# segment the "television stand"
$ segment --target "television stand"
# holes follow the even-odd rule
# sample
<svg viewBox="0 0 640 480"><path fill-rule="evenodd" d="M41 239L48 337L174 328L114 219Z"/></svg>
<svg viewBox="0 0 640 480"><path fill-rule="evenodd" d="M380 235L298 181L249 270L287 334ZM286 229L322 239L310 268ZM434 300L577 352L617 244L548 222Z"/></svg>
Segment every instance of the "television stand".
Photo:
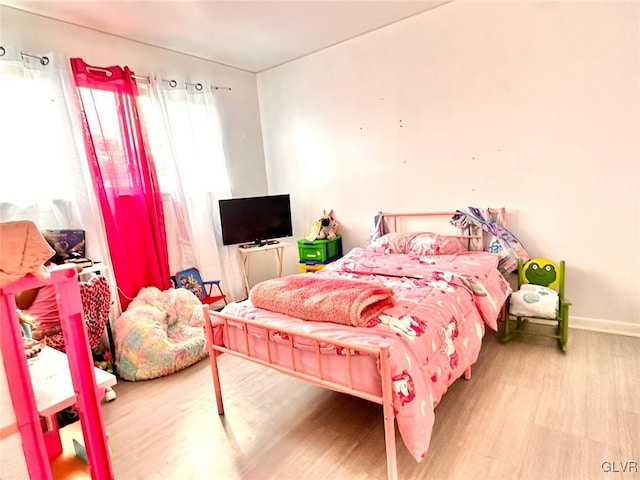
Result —
<svg viewBox="0 0 640 480"><path fill-rule="evenodd" d="M246 292L248 297L250 291L249 280L249 254L271 250L275 250L276 252L278 263L278 277L282 277L283 263L283 255L284 247L289 244L285 242L275 241L272 240L261 246L258 246L250 244L246 244L240 245L238 250L242 259L242 266Z"/></svg>
<svg viewBox="0 0 640 480"><path fill-rule="evenodd" d="M245 249L254 248L259 248L271 245L276 245L280 243L278 240L265 240L263 241L258 241L239 245L239 248Z"/></svg>

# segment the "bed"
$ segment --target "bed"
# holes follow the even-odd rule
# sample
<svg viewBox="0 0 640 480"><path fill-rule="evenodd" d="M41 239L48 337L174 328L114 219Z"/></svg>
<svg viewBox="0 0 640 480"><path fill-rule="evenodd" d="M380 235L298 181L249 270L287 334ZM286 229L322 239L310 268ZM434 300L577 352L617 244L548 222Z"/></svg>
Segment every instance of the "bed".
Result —
<svg viewBox="0 0 640 480"><path fill-rule="evenodd" d="M482 231L439 235L426 230L418 231L411 222L420 219L450 219L454 212L417 214L381 214L392 231L380 230L380 235L366 247L354 249L317 273L293 275L260 283L253 288L249 299L228 305L220 312L206 311L205 331L219 415L224 413L216 354L226 353L258 363L326 388L382 404L388 479L397 479L395 432L396 422L406 448L418 462L427 455L437 405L451 384L460 377L471 378L471 366L477 361L486 327L496 330L501 309L511 289L498 269L499 256L483 251L469 251L485 244ZM505 212L501 209L490 212L503 220ZM351 285L356 293L350 296Z"/></svg>

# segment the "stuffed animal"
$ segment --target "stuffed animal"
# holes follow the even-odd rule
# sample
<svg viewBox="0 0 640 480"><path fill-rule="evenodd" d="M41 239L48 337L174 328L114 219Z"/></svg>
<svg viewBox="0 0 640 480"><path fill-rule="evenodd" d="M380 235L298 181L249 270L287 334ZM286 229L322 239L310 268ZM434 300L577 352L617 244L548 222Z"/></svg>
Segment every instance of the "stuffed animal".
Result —
<svg viewBox="0 0 640 480"><path fill-rule="evenodd" d="M320 218L320 223L321 227L319 232L317 236L318 239L323 239L332 240L336 238L336 233L337 223L333 219L332 215L325 215Z"/></svg>
<svg viewBox="0 0 640 480"><path fill-rule="evenodd" d="M305 240L310 243L314 242L316 240L324 240L322 239L332 240L336 238L337 234L338 224L334 218L334 211L332 208L327 214L327 210L323 210L323 216L318 220L314 222L309 233L305 236Z"/></svg>

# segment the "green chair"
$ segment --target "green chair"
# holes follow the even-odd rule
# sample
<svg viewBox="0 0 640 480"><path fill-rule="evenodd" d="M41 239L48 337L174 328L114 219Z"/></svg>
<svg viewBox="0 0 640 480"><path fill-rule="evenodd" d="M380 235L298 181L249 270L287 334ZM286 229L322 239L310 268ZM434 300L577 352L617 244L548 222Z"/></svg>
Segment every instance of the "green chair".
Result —
<svg viewBox="0 0 640 480"><path fill-rule="evenodd" d="M525 263L522 259L518 259L518 289L508 298L503 311L504 326L501 341L505 343L512 340L520 333L546 336L556 338L563 352L567 353L569 313L570 302L564 297L565 267L565 262L561 261L557 264L545 258L534 258ZM553 333L544 333L529 331L528 324L528 319L538 319L555 322Z"/></svg>

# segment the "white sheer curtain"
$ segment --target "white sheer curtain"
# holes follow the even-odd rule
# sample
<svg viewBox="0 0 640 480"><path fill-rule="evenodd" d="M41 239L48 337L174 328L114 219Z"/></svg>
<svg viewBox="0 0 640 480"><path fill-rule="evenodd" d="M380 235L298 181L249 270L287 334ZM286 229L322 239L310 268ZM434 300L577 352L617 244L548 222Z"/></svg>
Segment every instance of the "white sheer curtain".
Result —
<svg viewBox="0 0 640 480"><path fill-rule="evenodd" d="M0 131L0 221L31 219L41 229L85 229L87 257L110 264L110 257L100 211L93 190L85 155L79 111L68 59L60 54L50 53L24 55L17 46L2 44L0 48Z"/></svg>
<svg viewBox="0 0 640 480"><path fill-rule="evenodd" d="M204 279L221 279L223 290L231 300L239 300L245 296L240 262L236 248L223 246L220 224L218 200L231 197L231 193L215 96L208 87L198 88L194 85L152 79L150 82L139 82L143 115L151 148L158 173L161 190L168 195L164 201L171 269L175 272L193 266L199 268Z"/></svg>

